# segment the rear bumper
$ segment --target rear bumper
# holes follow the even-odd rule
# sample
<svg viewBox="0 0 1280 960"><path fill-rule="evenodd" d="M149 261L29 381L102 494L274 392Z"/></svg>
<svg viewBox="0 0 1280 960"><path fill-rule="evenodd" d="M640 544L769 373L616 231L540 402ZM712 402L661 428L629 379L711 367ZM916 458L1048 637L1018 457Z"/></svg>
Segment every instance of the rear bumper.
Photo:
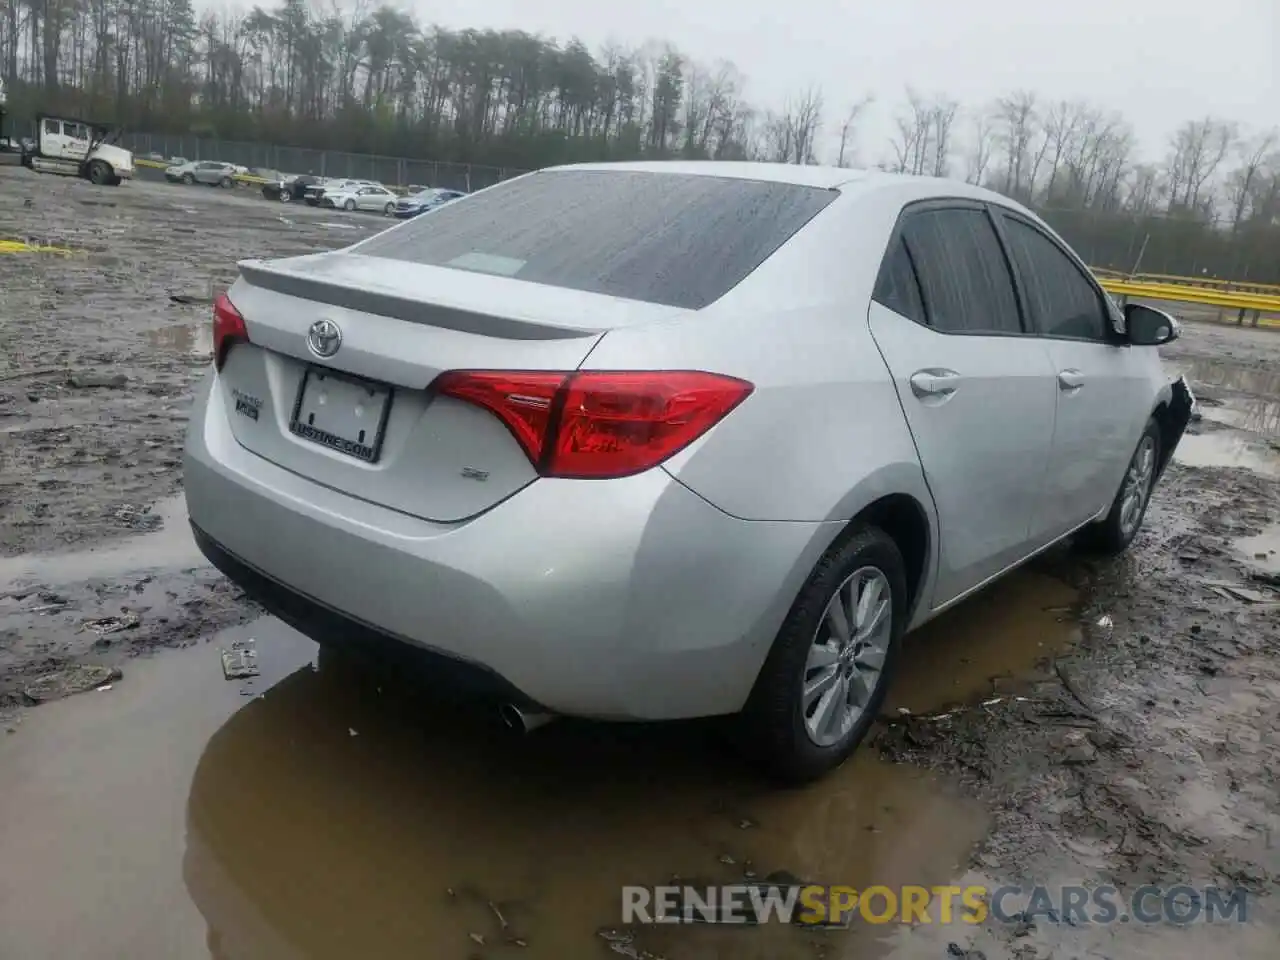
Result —
<svg viewBox="0 0 1280 960"><path fill-rule="evenodd" d="M376 658L380 663L402 667L416 672L424 670L449 691L515 703L529 710L544 709L488 668L426 649L410 641L353 618L283 584L236 557L193 522L191 526L196 543L203 554L217 569L242 588L250 598L290 626L321 644L349 651L359 656Z"/></svg>
<svg viewBox="0 0 1280 960"><path fill-rule="evenodd" d="M278 467L240 446L231 433L227 410L212 374L196 400L187 437L184 484L190 518L215 563L268 607L320 640L346 634L354 643L395 641L497 677L497 689L555 712L606 719L669 719L732 713L742 707L790 604L836 529L828 524L752 522L734 519L705 502L660 469L614 482L539 480L471 521L445 524L421 520L341 493Z"/></svg>

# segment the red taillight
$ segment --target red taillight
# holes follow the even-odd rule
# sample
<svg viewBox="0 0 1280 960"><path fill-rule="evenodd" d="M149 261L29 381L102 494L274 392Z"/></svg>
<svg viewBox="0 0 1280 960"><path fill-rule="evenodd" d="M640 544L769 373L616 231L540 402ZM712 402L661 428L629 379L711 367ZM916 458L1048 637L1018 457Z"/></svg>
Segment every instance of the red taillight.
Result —
<svg viewBox="0 0 1280 960"><path fill-rule="evenodd" d="M573 478L614 478L639 473L659 464L701 436L750 394L754 386L743 380L709 373L670 371L551 373L450 371L441 375L434 385L440 394L472 402L492 412L507 426L542 475Z"/></svg>
<svg viewBox="0 0 1280 960"><path fill-rule="evenodd" d="M216 370L221 370L225 362L226 355L232 345L237 342L247 342L249 338L245 320L224 292L216 298L214 305L213 334L213 357Z"/></svg>

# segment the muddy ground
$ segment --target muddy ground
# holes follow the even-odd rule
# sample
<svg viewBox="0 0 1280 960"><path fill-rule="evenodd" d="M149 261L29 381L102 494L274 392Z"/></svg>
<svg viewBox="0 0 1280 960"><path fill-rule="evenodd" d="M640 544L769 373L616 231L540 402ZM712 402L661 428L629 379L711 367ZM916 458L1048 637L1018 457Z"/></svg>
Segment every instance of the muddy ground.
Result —
<svg viewBox="0 0 1280 960"><path fill-rule="evenodd" d="M266 204L250 194L137 182L115 190L0 169L0 239L35 237L73 252L0 255L0 732L0 864L0 907L0 957L403 957L865 957L1048 960L1201 956L1276 957L1280 940L1273 900L1280 878L1277 724L1280 710L1280 333L1191 323L1165 353L1168 366L1192 378L1202 409L1154 501L1142 536L1122 559L1099 562L1059 549L920 631L872 742L837 774L803 792L766 789L731 756L713 724L617 728L562 722L515 742L489 716L440 705L411 685L316 659L313 645L253 608L194 551L181 507L180 445L192 388L208 361L208 301L241 258L338 247L385 225L377 218ZM727 883L777 872L827 883L1241 885L1250 890L1249 923L1190 927L1051 922L862 927L844 933L620 926L618 887L687 877ZM219 652L253 637L263 670L255 681L224 681Z"/></svg>

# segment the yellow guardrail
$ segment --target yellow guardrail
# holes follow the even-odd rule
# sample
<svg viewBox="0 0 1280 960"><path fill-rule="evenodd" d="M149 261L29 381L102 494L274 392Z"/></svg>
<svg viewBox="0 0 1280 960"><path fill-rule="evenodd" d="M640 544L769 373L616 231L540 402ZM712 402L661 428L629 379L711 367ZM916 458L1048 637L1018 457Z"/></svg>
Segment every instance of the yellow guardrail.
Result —
<svg viewBox="0 0 1280 960"><path fill-rule="evenodd" d="M1149 273L1140 273L1128 278L1141 282L1150 282L1163 283L1181 286L1206 287L1229 291L1251 291L1269 295L1280 295L1280 284L1274 284L1213 278Z"/></svg>
<svg viewBox="0 0 1280 960"><path fill-rule="evenodd" d="M1244 291L1228 291L1203 287L1101 276L1099 280L1100 285L1111 293L1121 297L1195 304L1237 311L1237 322L1241 322L1245 315L1251 314L1250 323L1255 326L1280 327L1280 296ZM1271 313L1273 317L1263 317Z"/></svg>

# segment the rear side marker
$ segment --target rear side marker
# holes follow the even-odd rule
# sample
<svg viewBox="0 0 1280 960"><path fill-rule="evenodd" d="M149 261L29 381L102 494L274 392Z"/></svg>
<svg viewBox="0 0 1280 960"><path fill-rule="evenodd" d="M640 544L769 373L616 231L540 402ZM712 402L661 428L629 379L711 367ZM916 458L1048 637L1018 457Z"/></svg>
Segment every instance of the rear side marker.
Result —
<svg viewBox="0 0 1280 960"><path fill-rule="evenodd" d="M536 372L500 371L451 371L441 374L433 384L436 393L476 404L497 416L511 432L542 476L591 479L617 478L641 473L663 462L700 437L750 395L754 385L736 378L696 371Z"/></svg>

